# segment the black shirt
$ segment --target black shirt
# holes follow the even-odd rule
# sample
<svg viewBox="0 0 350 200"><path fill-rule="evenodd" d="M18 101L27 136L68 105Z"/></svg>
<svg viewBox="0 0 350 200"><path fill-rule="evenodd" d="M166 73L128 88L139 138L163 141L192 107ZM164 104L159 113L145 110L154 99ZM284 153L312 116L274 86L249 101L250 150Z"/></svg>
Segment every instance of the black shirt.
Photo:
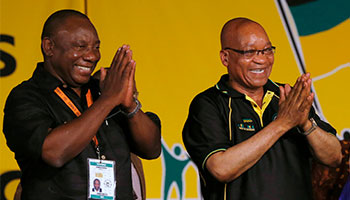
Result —
<svg viewBox="0 0 350 200"><path fill-rule="evenodd" d="M228 79L228 75L224 75L218 83L214 87L210 88L196 96L191 104L188 117L183 130L183 141L192 159L198 167L201 174L201 183L202 193L205 199L213 200L226 198L232 200L293 200L312 199L312 194L310 170L310 160L311 156L308 143L305 137L294 128L289 131L280 138L262 157L257 163L236 179L227 184L220 183L209 173L205 167L205 162L210 156L216 152L225 150L237 144L246 140L258 132L271 122L277 117L279 96L279 87L269 79L264 88L265 95L261 109L252 99L245 95L240 93L227 85ZM313 108L310 113L310 117L314 118L320 128L335 135L336 131L330 125L322 121L315 113Z"/></svg>
<svg viewBox="0 0 350 200"><path fill-rule="evenodd" d="M87 105L85 95L88 89L90 89L94 100L98 99L99 93L98 81L91 78L89 82L82 86L81 99L71 88L64 88L59 80L54 77L43 68L43 64L39 63L32 77L27 81L25 81L12 90L7 100L5 107L4 123L3 130L6 137L9 148L15 153L15 157L22 172L21 182L23 190L21 199L87 199L87 158L98 158L92 141L80 154L60 168L55 168L50 166L43 161L41 157L43 143L49 130L72 120L77 117L70 109L58 96L54 91L55 87L60 87L82 113L87 109ZM107 120L101 126L97 134L102 154L104 154L108 160L114 160L116 163L116 193L117 199L133 199L131 179L130 147L127 136L129 131L127 124L126 117L120 113L115 115ZM149 113L150 118L160 126L159 118L154 114ZM117 107L110 115L117 112Z"/></svg>

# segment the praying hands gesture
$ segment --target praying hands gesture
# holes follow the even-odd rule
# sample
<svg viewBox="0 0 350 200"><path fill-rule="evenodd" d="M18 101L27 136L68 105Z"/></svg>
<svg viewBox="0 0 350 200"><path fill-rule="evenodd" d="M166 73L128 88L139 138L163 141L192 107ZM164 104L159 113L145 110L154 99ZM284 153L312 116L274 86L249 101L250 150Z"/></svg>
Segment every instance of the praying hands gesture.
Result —
<svg viewBox="0 0 350 200"><path fill-rule="evenodd" d="M309 120L308 118L314 97L314 95L311 91L311 86L312 82L310 78L310 74L304 74L298 78L293 88L293 90L287 83L284 87L280 85L280 96L278 118L285 122L285 124L289 129L298 126L303 129L306 127Z"/></svg>
<svg viewBox="0 0 350 200"><path fill-rule="evenodd" d="M118 49L113 59L111 66L107 69L101 68L100 74L100 78L101 98L105 98L109 99L111 104L115 106L122 105L126 111L130 112L136 107L134 99L137 92L135 84L135 70L136 62L132 58L132 51L128 45L124 45Z"/></svg>
<svg viewBox="0 0 350 200"><path fill-rule="evenodd" d="M304 74L298 78L293 88L291 88L287 83L284 87L280 86L280 99L279 104L280 108L277 119L281 119L286 123L282 123L290 128L297 126L303 131L306 132L311 129L313 125L309 118L309 114L312 104L314 97L314 93L311 92L311 86L312 82L310 77L310 73L306 73L308 74ZM337 138L333 135L328 133L322 129L317 126L310 134L306 136L311 148L314 157L323 163L330 166L336 166L340 163L342 156L340 150L341 146ZM337 151L332 151L329 149L337 149Z"/></svg>

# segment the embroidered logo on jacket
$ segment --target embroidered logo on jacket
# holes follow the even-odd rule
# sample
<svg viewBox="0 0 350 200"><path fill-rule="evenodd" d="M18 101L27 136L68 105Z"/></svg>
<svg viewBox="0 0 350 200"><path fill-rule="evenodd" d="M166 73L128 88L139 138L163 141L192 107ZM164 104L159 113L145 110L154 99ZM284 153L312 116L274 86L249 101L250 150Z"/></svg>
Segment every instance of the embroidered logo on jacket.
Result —
<svg viewBox="0 0 350 200"><path fill-rule="evenodd" d="M255 129L254 125L250 124L254 121L251 119L242 119L243 123L241 123L237 124L237 125L240 130L249 131L255 131Z"/></svg>

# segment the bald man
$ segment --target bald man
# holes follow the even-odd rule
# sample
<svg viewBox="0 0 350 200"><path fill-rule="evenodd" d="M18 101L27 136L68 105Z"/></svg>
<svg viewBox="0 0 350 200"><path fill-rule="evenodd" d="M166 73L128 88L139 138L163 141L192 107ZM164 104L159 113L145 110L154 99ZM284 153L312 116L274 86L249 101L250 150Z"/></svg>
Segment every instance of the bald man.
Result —
<svg viewBox="0 0 350 200"><path fill-rule="evenodd" d="M131 175L130 150L142 158L151 159L157 158L161 152L160 136L160 120L154 113L144 113L141 109L141 104L137 98L137 92L134 79L135 65L130 48L126 45L118 49L109 70L101 69L100 81L90 77L100 58L100 41L95 28L87 16L77 11L71 10L61 10L52 14L45 23L42 34L41 46L44 62L38 63L33 75L29 80L22 83L12 90L6 102L3 131L6 137L8 146L14 153L22 173L21 181L22 187L22 199L27 200L31 199L35 200L46 199L55 200L70 199L74 200L99 199L133 199ZM99 177L99 181L103 187L103 194L91 194L95 177Z"/></svg>
<svg viewBox="0 0 350 200"><path fill-rule="evenodd" d="M274 61L275 48L270 41L265 31L261 25L249 19L243 18L236 18L227 22L224 26L221 33L221 46L220 57L223 65L227 68L228 74L223 75L217 84L196 96L190 106L189 114L183 130L183 141L191 157L198 167L200 172L202 192L204 199L257 200L295 200L312 199L310 164L310 158L316 159L329 166L337 166L341 160L341 146L335 135L337 130L319 118L312 107L314 94L310 93L311 85L310 74L304 74L298 78L292 89L288 84L283 85L275 83L269 79Z"/></svg>

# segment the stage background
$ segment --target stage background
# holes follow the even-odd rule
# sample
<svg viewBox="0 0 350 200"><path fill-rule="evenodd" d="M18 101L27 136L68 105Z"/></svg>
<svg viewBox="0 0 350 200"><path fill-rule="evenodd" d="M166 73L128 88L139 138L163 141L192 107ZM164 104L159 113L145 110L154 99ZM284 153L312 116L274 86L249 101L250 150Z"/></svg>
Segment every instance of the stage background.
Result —
<svg viewBox="0 0 350 200"><path fill-rule="evenodd" d="M40 48L40 36L44 22L50 14L57 10L65 8L75 9L87 14L97 29L101 42L101 51L102 57L97 68L109 66L113 56L118 47L124 44L130 44L137 64L136 71L136 81L144 111L152 111L158 114L162 121L163 153L161 157L152 161L144 160L148 199L168 199L167 193L172 199L199 199L199 180L195 167L184 150L181 135L182 129L188 113L189 104L196 94L214 85L226 71L219 58L220 44L219 38L221 29L225 22L234 17L247 17L257 21L264 26L272 42L277 48L275 63L271 77L273 81L293 84L300 72L300 65L293 46L290 42L291 37L286 28L286 23L294 23L290 14L287 21L283 20L278 3L283 1L262 1L258 0L242 1L227 0L217 1L201 0L185 1L155 0L151 1L141 0L118 1L112 0L95 1L91 0L39 0L35 1L15 0L0 0L0 48L1 58L0 67L1 71L0 84L0 109L3 110L6 98L11 89L22 81L30 77L37 63L42 60ZM350 106L349 81L346 81L350 74L348 50L350 46L348 35L350 28L349 15L346 19L330 27L309 35L298 35L300 51L304 51L303 56L306 71L310 71L315 78L314 87L321 110L320 114L338 130L340 139L350 126L349 108ZM19 180L15 179L18 169L13 153L7 148L4 136L0 134L0 168L3 196L8 199L12 199ZM338 1L339 8L344 8L346 0ZM2 131L3 112L0 113L1 129ZM314 23L327 23L323 19ZM3 178L12 177L8 180Z"/></svg>

